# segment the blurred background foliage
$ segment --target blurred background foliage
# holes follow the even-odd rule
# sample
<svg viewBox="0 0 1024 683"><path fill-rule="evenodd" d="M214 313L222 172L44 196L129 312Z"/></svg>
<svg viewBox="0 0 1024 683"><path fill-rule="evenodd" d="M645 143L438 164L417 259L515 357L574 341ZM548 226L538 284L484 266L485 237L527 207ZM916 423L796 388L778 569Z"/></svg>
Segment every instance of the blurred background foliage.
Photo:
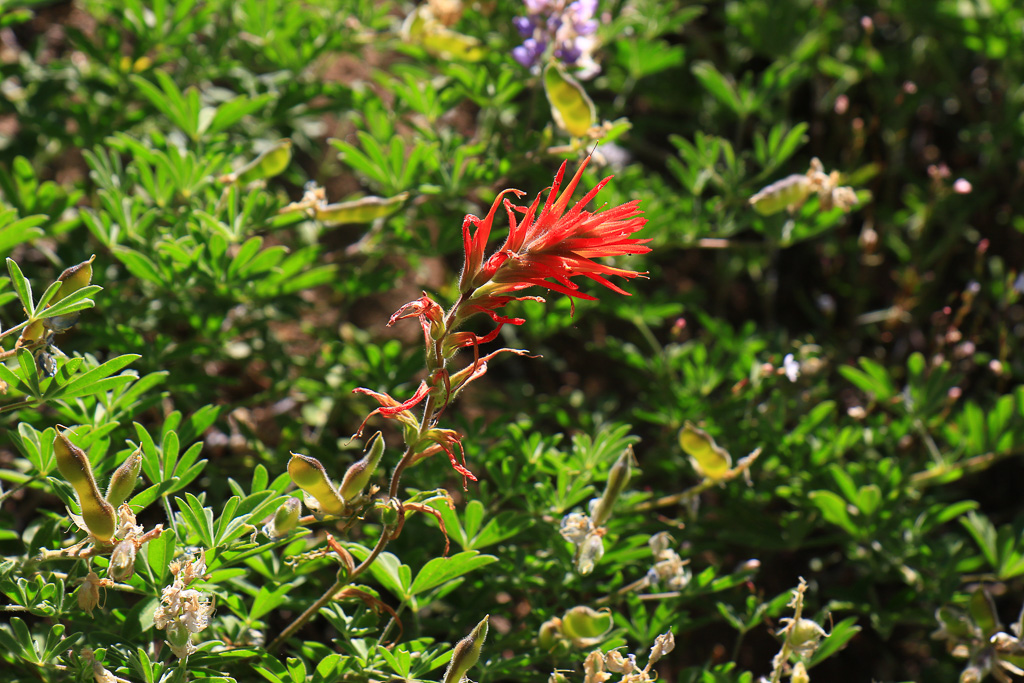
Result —
<svg viewBox="0 0 1024 683"><path fill-rule="evenodd" d="M628 284L629 299L608 293L574 307L560 295L518 306L526 325L505 327L499 340L544 359L504 358L446 414L466 435L469 464L482 480L464 494L442 460L415 469L417 487L450 487L462 513L470 500L505 530L488 550L499 559L406 620L404 637L453 642L490 612L493 630L476 677L490 682L573 667L575 654L538 652L533 641L540 623L570 607L603 599L616 615L616 642L647 648L656 634L674 628L678 649L658 665L666 679L729 681L769 671L783 594L805 576L813 610L855 620L862 630L811 674L823 680L951 680L963 666L931 634L941 605L965 604L979 581L990 588L1003 621L1012 621L1024 597L1024 511L1019 504L1024 440L1024 274L1024 8L1010 0L729 2L600 1L597 59L602 71L582 84L601 122L628 119L630 130L600 146L585 185L615 173L599 200L611 206L639 198L653 252L616 264L650 273ZM13 435L22 421L43 429L61 421L109 430L98 455L135 437L134 420L156 434L170 414L201 415L206 469L195 484L215 507L259 465L277 477L292 449L342 467L358 453L347 441L371 406L350 391L357 386L410 396L422 363L414 324L385 328L389 314L425 289L445 302L455 300L463 214L483 214L503 187L540 192L564 158L579 160L596 140L573 141L554 124L540 76L512 60L518 2L448 2L449 52L409 33L410 3L351 0L116 1L0 2L0 250L42 287L64 268L97 253L95 282L106 291L59 344L67 355L136 353L137 391L5 411L3 426ZM609 526L606 555L592 576L575 576L556 521L596 491L628 436L642 470ZM795 212L761 216L747 202L759 188L807 168L813 156L857 190L860 203L849 215L812 199ZM699 481L676 438L686 420L697 423L737 458L761 446L749 486L739 479L690 501L657 502ZM669 529L704 582L658 602L617 591L647 572L646 537ZM60 538L59 530L23 535L55 501L51 490L28 487L4 502L0 543L11 557ZM322 187L330 203L375 196L397 198L383 215L336 224L278 210L300 198L308 181ZM289 654L314 662L324 647L346 649L370 617L357 611L302 633L307 642ZM283 173L251 186L217 180L287 137L293 157ZM421 519L389 549L414 568L440 553L441 539ZM3 468L26 469L13 437L0 446ZM300 608L317 590L299 580L287 599ZM287 622L272 612L263 625L271 636ZM793 381L782 372L787 353L800 368ZM21 313L7 298L4 328ZM754 573L734 569L752 558L761 563Z"/></svg>

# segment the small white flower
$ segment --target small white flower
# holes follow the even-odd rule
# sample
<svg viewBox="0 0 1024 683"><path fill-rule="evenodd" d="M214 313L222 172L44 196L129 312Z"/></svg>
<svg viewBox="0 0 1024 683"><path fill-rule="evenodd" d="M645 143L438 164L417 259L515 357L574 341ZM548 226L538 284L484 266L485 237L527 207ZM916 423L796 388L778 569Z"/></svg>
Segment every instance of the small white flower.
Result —
<svg viewBox="0 0 1024 683"><path fill-rule="evenodd" d="M785 356L783 362L783 368L786 376L791 382L795 382L799 376L800 372L800 364L795 360L794 355L791 353Z"/></svg>

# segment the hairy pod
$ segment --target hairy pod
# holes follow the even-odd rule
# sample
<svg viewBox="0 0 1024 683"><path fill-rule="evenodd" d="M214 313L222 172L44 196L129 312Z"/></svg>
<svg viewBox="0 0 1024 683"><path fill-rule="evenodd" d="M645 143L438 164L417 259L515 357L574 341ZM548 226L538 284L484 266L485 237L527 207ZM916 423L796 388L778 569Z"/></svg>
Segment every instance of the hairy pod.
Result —
<svg viewBox="0 0 1024 683"><path fill-rule="evenodd" d="M479 658L488 630L488 624L489 616L485 616L476 626L470 634L455 646L449 665L445 673L442 683L458 683L465 677L467 672L475 665Z"/></svg>
<svg viewBox="0 0 1024 683"><path fill-rule="evenodd" d="M125 581L133 575L134 571L134 566L137 550L134 542L130 540L123 540L116 545L111 555L108 571L108 577L116 581Z"/></svg>
<svg viewBox="0 0 1024 683"><path fill-rule="evenodd" d="M633 458L632 447L627 447L614 464L609 474L605 490L602 496L592 512L591 517L594 526L603 526L610 518L612 510L617 499L625 488L631 477L631 462Z"/></svg>
<svg viewBox="0 0 1024 683"><path fill-rule="evenodd" d="M95 481L88 458L84 451L70 442L64 433L58 432L53 444L58 471L75 489L82 512L82 517L91 535L101 541L108 541L113 537L116 526L116 516L114 507L101 496Z"/></svg>
<svg viewBox="0 0 1024 683"><path fill-rule="evenodd" d="M108 503L117 508L128 499L137 484L142 464L142 452L136 451L129 456L115 471L111 477L105 497Z"/></svg>
<svg viewBox="0 0 1024 683"><path fill-rule="evenodd" d="M316 501L322 513L334 515L342 515L345 509L344 503L337 490L331 482L323 466L317 459L300 454L293 453L288 465L288 471L294 483L302 490Z"/></svg>
<svg viewBox="0 0 1024 683"><path fill-rule="evenodd" d="M345 474L340 487L340 495L347 503L357 497L366 487L375 471L382 457L385 446L382 433L378 431L371 437L367 454L360 460L349 467Z"/></svg>
<svg viewBox="0 0 1024 683"><path fill-rule="evenodd" d="M91 281L93 273L92 263L95 258L95 254L88 260L65 269L57 279L62 284L54 300L58 301L89 285ZM56 332L62 332L72 327L78 320L81 312L77 311L67 314L46 318L41 321L46 328Z"/></svg>
<svg viewBox="0 0 1024 683"><path fill-rule="evenodd" d="M299 499L293 497L286 500L278 509L271 520L263 528L263 533L272 539L277 539L286 535L297 526L300 517L301 505Z"/></svg>
<svg viewBox="0 0 1024 683"><path fill-rule="evenodd" d="M792 211L801 205L811 193L813 188L811 179L805 175L793 174L771 184L762 189L750 198L749 202L756 211L763 215L770 215L786 209Z"/></svg>
<svg viewBox="0 0 1024 683"><path fill-rule="evenodd" d="M93 275L93 269L92 264L96 257L93 254L88 260L65 269L58 278L58 281L62 283L56 297L55 301L59 301L73 293L91 284L91 280Z"/></svg>

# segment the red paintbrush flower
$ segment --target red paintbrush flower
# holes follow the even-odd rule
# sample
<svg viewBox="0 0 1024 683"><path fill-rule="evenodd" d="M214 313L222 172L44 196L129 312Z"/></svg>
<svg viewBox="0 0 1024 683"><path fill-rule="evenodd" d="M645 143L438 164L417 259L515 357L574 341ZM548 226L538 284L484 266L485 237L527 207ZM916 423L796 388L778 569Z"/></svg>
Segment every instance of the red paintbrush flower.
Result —
<svg viewBox="0 0 1024 683"><path fill-rule="evenodd" d="M643 245L650 240L631 237L646 223L638 207L639 200L591 213L584 208L610 180L610 176L601 181L570 209L568 205L591 157L587 157L565 189L559 194L566 164L562 165L542 207L540 194L529 207L516 206L503 196L510 192L522 197L520 190L506 190L499 194L485 219L466 216L463 227L466 258L459 289L468 298L464 303L465 317L482 312L499 323L521 324L523 319L500 316L496 311L511 301L537 297L519 297L518 292L537 285L576 298L593 300L597 298L581 291L574 277L586 277L618 293L629 294L608 279L610 275L633 278L647 274L597 263L593 260L600 257L647 253L650 249ZM509 219L510 231L505 243L485 261L483 255L499 202L504 205ZM521 220L516 221L516 212L522 214ZM471 226L476 226L476 233L470 234Z"/></svg>

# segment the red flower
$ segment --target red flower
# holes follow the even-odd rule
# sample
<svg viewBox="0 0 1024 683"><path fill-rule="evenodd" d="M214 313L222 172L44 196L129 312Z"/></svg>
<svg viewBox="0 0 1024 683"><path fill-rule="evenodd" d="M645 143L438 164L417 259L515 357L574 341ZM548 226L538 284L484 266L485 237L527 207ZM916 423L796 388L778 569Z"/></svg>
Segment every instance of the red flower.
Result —
<svg viewBox="0 0 1024 683"><path fill-rule="evenodd" d="M592 213L583 209L610 180L610 176L601 181L570 209L569 203L589 161L589 156L559 195L566 164L562 165L542 207L540 194L529 207L514 206L504 195L511 192L519 196L525 194L515 189L501 192L484 220L468 215L463 225L466 260L459 289L470 298L465 302L466 317L475 313L485 313L498 323L522 324L523 319L500 316L495 311L511 301L534 297L517 296L520 291L537 285L572 297L592 300L596 298L581 291L574 277L586 277L618 293L629 294L608 279L610 275L633 278L647 274L597 263L593 259L601 257L645 253L651 249L643 245L650 240L631 237L646 223L638 207L639 200ZM504 205L510 222L509 235L500 249L484 262L483 254L499 201ZM517 223L515 212L524 215ZM470 230L475 224L477 231L471 235Z"/></svg>

